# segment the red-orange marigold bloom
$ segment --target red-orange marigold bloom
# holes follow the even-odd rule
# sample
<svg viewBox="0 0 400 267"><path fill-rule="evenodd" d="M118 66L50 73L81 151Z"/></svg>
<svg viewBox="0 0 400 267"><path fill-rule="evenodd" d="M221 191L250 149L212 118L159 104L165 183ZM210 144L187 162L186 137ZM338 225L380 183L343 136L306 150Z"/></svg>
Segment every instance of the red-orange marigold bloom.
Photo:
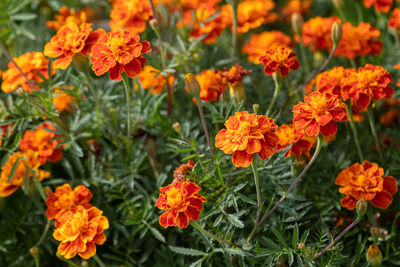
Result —
<svg viewBox="0 0 400 267"><path fill-rule="evenodd" d="M174 170L174 171L173 175L174 179L172 183L173 185L177 183L178 182L190 182L190 180L186 177L185 176L189 174L190 171L192 171L195 165L194 161L193 160L189 160L187 163L183 164Z"/></svg>
<svg viewBox="0 0 400 267"><path fill-rule="evenodd" d="M147 90L151 90L151 94L158 94L162 93L167 84L167 80L170 87L174 82L174 76L170 75L169 74L167 79L163 74L161 74L159 70L149 65L145 65L142 72L139 73L138 77L143 89Z"/></svg>
<svg viewBox="0 0 400 267"><path fill-rule="evenodd" d="M149 1L137 0L115 0L112 4L112 8L109 23L112 31L115 32L119 31L124 30L134 33L140 33L145 31L146 27L146 21L149 21L153 16L152 8Z"/></svg>
<svg viewBox="0 0 400 267"><path fill-rule="evenodd" d="M72 105L73 101L75 98L67 93L66 92L65 90L69 90L73 88L70 86L64 85L61 89L61 87L56 88L54 92L53 99L52 99L54 106L58 113L62 113L64 111L71 112L72 110Z"/></svg>
<svg viewBox="0 0 400 267"><path fill-rule="evenodd" d="M310 136L317 136L320 131L323 136L330 136L336 134L337 130L337 126L336 122L344 121L348 119L347 112L347 106L336 97L329 94L323 94L319 92L314 92L304 97L304 103L300 102L293 107L293 114L294 118L293 122L296 130L304 129L305 133Z"/></svg>
<svg viewBox="0 0 400 267"><path fill-rule="evenodd" d="M396 7L398 8L394 8L388 21L388 25L390 28L397 29L400 35L400 7Z"/></svg>
<svg viewBox="0 0 400 267"><path fill-rule="evenodd" d="M49 78L49 73L48 68L49 60L40 52L28 52L23 54L18 57L13 59L20 68L27 78L33 82L41 83L43 80L40 74L47 79ZM6 71L2 72L2 81L1 88L3 92L7 93L11 92L15 90L20 86L26 91L33 91L33 90L26 79L12 62L10 62ZM56 74L56 69L52 67L52 75ZM38 86L34 85L36 89L40 89Z"/></svg>
<svg viewBox="0 0 400 267"><path fill-rule="evenodd" d="M300 14L304 14L308 13L309 10L312 3L312 0L288 0L286 4L282 9L282 16L288 21L290 21L293 14L297 13Z"/></svg>
<svg viewBox="0 0 400 267"><path fill-rule="evenodd" d="M382 98L391 98L394 92L393 88L388 85L393 82L391 75L383 67L367 64L366 66L360 68L356 71L351 73L347 78L342 80L342 94L343 100L351 99L352 106L356 106L362 111L366 110L372 98L375 102L376 101Z"/></svg>
<svg viewBox="0 0 400 267"><path fill-rule="evenodd" d="M58 146L60 141L61 140L53 140L53 138L60 136L50 131L55 131L56 129L50 122L44 122L34 130L26 130L19 144L19 148L23 151L32 150L38 152L38 158L43 165L48 159L51 162L56 162L62 158L62 152Z"/></svg>
<svg viewBox="0 0 400 267"><path fill-rule="evenodd" d="M353 26L351 23L347 22L342 25L342 36L334 56L342 56L348 59L353 59L357 57L368 55L375 55L380 54L383 48L383 43L379 39L380 35L380 31L376 28L371 26L371 24L364 22L359 23L357 26Z"/></svg>
<svg viewBox="0 0 400 267"><path fill-rule="evenodd" d="M97 41L100 38L105 34L104 30L100 29L92 32L91 25L92 24L84 23L79 26L74 23L68 23L62 27L58 30L56 35L51 38L50 42L45 45L44 50L44 55L53 58L58 58L54 61L54 65L56 68L65 69L70 65L72 61L74 56L79 53L85 56L89 55L93 46Z"/></svg>
<svg viewBox="0 0 400 267"><path fill-rule="evenodd" d="M288 125L283 125L278 128L276 132L275 132L279 139L277 146L277 151L285 150L290 144L291 148L285 153L285 157L289 157L292 153L296 157L300 157L303 151L310 151L313 144L305 135L303 130L296 130L294 124L290 124Z"/></svg>
<svg viewBox="0 0 400 267"><path fill-rule="evenodd" d="M106 241L106 237L103 231L109 228L109 224L108 219L104 216L102 216L102 211L93 206L87 209L82 206L76 206L76 207L65 212L57 219L60 223L59 227L55 229L53 236L56 240L61 241L60 245L58 247L58 253L67 259L74 257L77 254L84 259L87 259L96 254L96 244L101 245Z"/></svg>
<svg viewBox="0 0 400 267"><path fill-rule="evenodd" d="M350 210L354 209L358 200L364 200L368 201L373 205L381 209L386 209L392 203L392 195L396 194L398 190L396 178L390 176L382 177L384 173L383 169L376 164L365 160L362 164L356 163L348 167L340 172L335 180L335 184L342 186L339 190L339 192L347 195L341 199L341 205Z"/></svg>
<svg viewBox="0 0 400 267"><path fill-rule="evenodd" d="M259 34L250 34L250 38L242 48L242 52L248 55L248 61L252 62L255 64L260 64L260 57L264 55L266 50L271 49L276 49L281 46L288 48L294 48L290 37L283 33L279 31L270 31L268 32L263 32Z"/></svg>
<svg viewBox="0 0 400 267"><path fill-rule="evenodd" d="M309 46L312 51L330 49L332 46L331 33L331 29L334 22L339 22L340 24L340 19L336 17L328 17L324 18L319 16L312 18L303 24L302 31L302 37L304 46Z"/></svg>
<svg viewBox="0 0 400 267"><path fill-rule="evenodd" d="M90 60L93 65L92 68L96 75L100 76L108 71L109 73L110 79L119 81L122 79L121 75L122 71L126 73L128 77L133 78L137 76L140 73L144 66L146 61L142 54L150 52L150 43L146 41L139 43L140 38L139 35L125 31L120 31L122 32L108 33L103 37L93 46Z"/></svg>
<svg viewBox="0 0 400 267"><path fill-rule="evenodd" d="M28 167L35 171L34 176L40 181L50 176L50 173L48 171L40 170L41 163L39 160L37 152L30 150L24 152L18 151L10 155L7 162L1 167L0 184L0 197L5 197L10 195L17 190L20 186L24 185L25 177L27 172L28 172L30 180L34 179L32 171L27 168ZM9 183L9 178L15 163L17 165L14 174L10 182Z"/></svg>
<svg viewBox="0 0 400 267"><path fill-rule="evenodd" d="M91 200L92 194L88 188L82 185L77 186L72 190L70 184L64 184L56 188L55 192L49 194L46 203L47 207L46 214L49 220L57 219L59 217L65 212L79 205L83 205L86 209L91 207L91 205L87 203Z"/></svg>
<svg viewBox="0 0 400 267"><path fill-rule="evenodd" d="M221 95L224 97L225 90L227 89L227 84L223 82L223 79L221 75L217 72L208 69L202 71L201 74L195 76L199 83L200 87L200 99L203 101L208 101L206 102L214 101L218 101ZM189 92L187 88L186 87L186 91Z"/></svg>
<svg viewBox="0 0 400 267"><path fill-rule="evenodd" d="M53 29L58 30L63 26L71 22L81 26L82 23L86 23L91 21L94 15L94 14L93 10L87 7L84 8L80 10L76 10L72 8L69 11L66 6L62 6L59 11L59 14L55 15L55 20L53 21L46 21L46 26L49 28Z"/></svg>
<svg viewBox="0 0 400 267"><path fill-rule="evenodd" d="M226 154L232 154L232 162L237 167L248 167L252 161L255 153L257 153L263 161L272 155L279 139L274 132L277 128L277 126L272 119L264 115L250 114L246 111L241 112L236 112L234 116L230 116L225 123L226 128L219 131L215 139L215 146L221 149Z"/></svg>
<svg viewBox="0 0 400 267"><path fill-rule="evenodd" d="M366 8L370 8L373 4L375 8L375 9L383 13L388 13L393 3L393 0L363 0L364 5Z"/></svg>
<svg viewBox="0 0 400 267"><path fill-rule="evenodd" d="M267 50L263 56L259 59L264 66L264 71L267 75L271 75L278 71L279 71L282 76L288 76L290 69L297 70L300 66L298 59L294 52L290 49L281 46L275 49L271 49Z"/></svg>
<svg viewBox="0 0 400 267"><path fill-rule="evenodd" d="M165 228L172 226L177 226L180 228L185 228L189 225L189 220L197 221L203 208L203 202L206 202L206 199L198 193L202 188L191 182L176 182L178 183L168 185L168 186L160 188L161 193L155 205L162 210L167 210L160 216L159 223Z"/></svg>

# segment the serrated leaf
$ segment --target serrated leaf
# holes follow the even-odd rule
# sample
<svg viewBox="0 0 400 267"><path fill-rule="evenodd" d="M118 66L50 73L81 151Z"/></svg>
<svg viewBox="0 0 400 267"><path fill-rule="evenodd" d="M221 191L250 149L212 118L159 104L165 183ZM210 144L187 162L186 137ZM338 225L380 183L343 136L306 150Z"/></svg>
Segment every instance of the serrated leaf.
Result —
<svg viewBox="0 0 400 267"><path fill-rule="evenodd" d="M30 179L29 174L29 170L27 167L25 174L24 182L24 186L23 190L25 194L28 194L29 188Z"/></svg>
<svg viewBox="0 0 400 267"><path fill-rule="evenodd" d="M281 233L275 228L273 228L271 229L273 233L278 240L281 245L286 248L288 247L285 239Z"/></svg>
<svg viewBox="0 0 400 267"><path fill-rule="evenodd" d="M166 243L165 237L155 228L150 226L149 228L154 237L160 241L164 243Z"/></svg>
<svg viewBox="0 0 400 267"><path fill-rule="evenodd" d="M43 188L40 182L37 178L34 172L36 171L32 169L30 170L33 177L33 180L35 187L38 191L44 201L46 201L46 199Z"/></svg>
<svg viewBox="0 0 400 267"><path fill-rule="evenodd" d="M296 250L297 249L297 245L299 237L299 231L297 223L296 223L293 231L292 244L293 250Z"/></svg>
<svg viewBox="0 0 400 267"><path fill-rule="evenodd" d="M36 18L37 16L36 14L32 13L21 13L13 15L10 18L11 20L20 21L32 20Z"/></svg>
<svg viewBox="0 0 400 267"><path fill-rule="evenodd" d="M18 159L15 161L10 173L8 178L8 182L10 183L17 169L20 158L16 158Z"/></svg>
<svg viewBox="0 0 400 267"><path fill-rule="evenodd" d="M208 254L202 251L190 248L178 247L173 246L169 246L169 247L173 252L184 255L197 256L204 256Z"/></svg>
<svg viewBox="0 0 400 267"><path fill-rule="evenodd" d="M237 217L230 214L227 214L227 217L230 222L234 225L239 228L243 228L244 226L243 222L237 218Z"/></svg>

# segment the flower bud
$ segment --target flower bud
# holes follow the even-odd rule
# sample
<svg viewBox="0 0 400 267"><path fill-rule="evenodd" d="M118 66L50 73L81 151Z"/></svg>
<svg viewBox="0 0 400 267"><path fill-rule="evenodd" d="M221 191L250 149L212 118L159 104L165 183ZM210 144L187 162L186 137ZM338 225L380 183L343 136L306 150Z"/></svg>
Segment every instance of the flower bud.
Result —
<svg viewBox="0 0 400 267"><path fill-rule="evenodd" d="M379 237L379 229L376 227L371 227L370 229L370 233L373 238L376 239Z"/></svg>
<svg viewBox="0 0 400 267"><path fill-rule="evenodd" d="M46 186L42 189L44 189L44 194L47 200L47 197L48 199L49 194L53 193L53 191L51 187L50 186Z"/></svg>
<svg viewBox="0 0 400 267"><path fill-rule="evenodd" d="M158 29L159 28L159 24L157 19L154 18L150 20L149 23L150 27L154 30Z"/></svg>
<svg viewBox="0 0 400 267"><path fill-rule="evenodd" d="M368 202L364 200L358 200L356 204L356 209L358 216L363 216L367 210L368 206Z"/></svg>
<svg viewBox="0 0 400 267"><path fill-rule="evenodd" d="M38 247L34 246L35 247L30 248L30 254L31 254L33 258L37 258L39 256L39 252Z"/></svg>
<svg viewBox="0 0 400 267"><path fill-rule="evenodd" d="M297 249L302 249L306 246L305 245L304 243L298 243L297 247L299 248Z"/></svg>
<svg viewBox="0 0 400 267"><path fill-rule="evenodd" d="M291 20L292 28L295 34L301 34L303 23L304 22L302 16L298 13L294 13L293 15L292 13Z"/></svg>
<svg viewBox="0 0 400 267"><path fill-rule="evenodd" d="M84 267L89 267L90 266L88 262L86 261L82 261L81 266Z"/></svg>
<svg viewBox="0 0 400 267"><path fill-rule="evenodd" d="M242 102L245 102L246 98L246 95L244 89L243 84L240 80L240 82L236 82L232 84L229 84L229 89L230 97L234 99L235 106Z"/></svg>
<svg viewBox="0 0 400 267"><path fill-rule="evenodd" d="M174 131L178 133L179 134L181 134L181 126L179 122L175 122L175 124L174 122L172 126L174 130Z"/></svg>
<svg viewBox="0 0 400 267"><path fill-rule="evenodd" d="M366 258L370 265L370 266L374 267L378 267L382 265L381 264L383 260L382 254L378 246L374 245L370 245L366 254Z"/></svg>
<svg viewBox="0 0 400 267"><path fill-rule="evenodd" d="M334 22L331 29L331 38L334 44L334 45L338 45L342 37L342 25L340 23L336 22Z"/></svg>
<svg viewBox="0 0 400 267"><path fill-rule="evenodd" d="M257 113L259 109L259 104L255 103L255 105L254 103L252 107L253 107L254 114L255 113Z"/></svg>
<svg viewBox="0 0 400 267"><path fill-rule="evenodd" d="M185 85L188 92L193 96L198 96L200 93L200 87L199 83L195 77L195 76L189 73L187 74L186 74L184 78L185 80Z"/></svg>

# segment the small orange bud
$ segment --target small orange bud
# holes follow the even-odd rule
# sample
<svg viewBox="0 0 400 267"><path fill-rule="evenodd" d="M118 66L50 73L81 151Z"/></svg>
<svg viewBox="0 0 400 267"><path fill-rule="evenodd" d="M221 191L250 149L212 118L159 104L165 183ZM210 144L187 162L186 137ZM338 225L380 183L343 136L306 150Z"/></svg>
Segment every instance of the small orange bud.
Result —
<svg viewBox="0 0 400 267"><path fill-rule="evenodd" d="M302 26L304 21L303 20L302 16L298 13L294 13L293 15L292 13L291 20L292 28L295 34L301 34Z"/></svg>
<svg viewBox="0 0 400 267"><path fill-rule="evenodd" d="M179 134L181 134L181 126L179 122L175 122L175 124L174 122L172 126L174 130L174 131L178 133Z"/></svg>
<svg viewBox="0 0 400 267"><path fill-rule="evenodd" d="M332 25L331 34L331 38L334 44L334 45L338 45L342 37L342 25L340 23L336 22L335 21Z"/></svg>
<svg viewBox="0 0 400 267"><path fill-rule="evenodd" d="M255 105L254 103L252 107L253 107L254 114L255 113L257 113L259 109L259 104L255 103Z"/></svg>
<svg viewBox="0 0 400 267"><path fill-rule="evenodd" d="M298 249L302 249L306 246L305 245L304 243L300 243L297 245Z"/></svg>
<svg viewBox="0 0 400 267"><path fill-rule="evenodd" d="M184 76L185 81L185 85L189 93L193 96L198 96L200 93L200 87L199 83L195 77L190 73L189 73Z"/></svg>
<svg viewBox="0 0 400 267"><path fill-rule="evenodd" d="M150 20L149 23L152 29L155 30L159 28L159 24L157 19L154 18Z"/></svg>
<svg viewBox="0 0 400 267"><path fill-rule="evenodd" d="M382 254L378 246L374 245L370 245L366 254L366 257L367 261L371 264L369 265L373 267L377 267L381 266L381 264L383 260Z"/></svg>
<svg viewBox="0 0 400 267"><path fill-rule="evenodd" d="M39 252L38 247L34 246L35 247L30 248L30 254L31 254L33 258L37 258L39 256Z"/></svg>

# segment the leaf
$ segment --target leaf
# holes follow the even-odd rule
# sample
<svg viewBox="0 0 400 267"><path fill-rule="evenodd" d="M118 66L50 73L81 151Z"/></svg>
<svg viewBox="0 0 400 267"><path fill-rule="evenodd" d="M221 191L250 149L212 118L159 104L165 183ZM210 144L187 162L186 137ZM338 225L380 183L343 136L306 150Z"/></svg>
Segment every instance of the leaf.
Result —
<svg viewBox="0 0 400 267"><path fill-rule="evenodd" d="M23 190L25 194L28 194L29 188L30 179L29 174L29 170L27 167L25 174L24 182L24 186Z"/></svg>
<svg viewBox="0 0 400 267"><path fill-rule="evenodd" d="M286 248L288 247L285 239L281 233L275 228L271 228L271 229L273 233L276 237L281 245Z"/></svg>
<svg viewBox="0 0 400 267"><path fill-rule="evenodd" d="M180 254L194 256L204 256L208 254L206 253L195 249L189 248L177 247L173 246L169 246L170 249L174 252Z"/></svg>
<svg viewBox="0 0 400 267"><path fill-rule="evenodd" d="M243 222L237 218L237 217L230 214L227 214L227 217L230 222L234 225L239 228L243 228L244 226Z"/></svg>
<svg viewBox="0 0 400 267"><path fill-rule="evenodd" d="M12 15L10 18L11 20L20 21L32 20L36 18L37 16L36 14L32 13L18 13L20 14Z"/></svg>
<svg viewBox="0 0 400 267"><path fill-rule="evenodd" d="M36 188L44 201L46 201L46 199L43 188L41 184L37 178L34 172L36 171L32 169L30 169L31 171L31 173L33 177L33 181Z"/></svg>
<svg viewBox="0 0 400 267"><path fill-rule="evenodd" d="M202 266L203 258L200 258L200 259L192 263L189 267L201 267Z"/></svg>
<svg viewBox="0 0 400 267"><path fill-rule="evenodd" d="M8 182L10 183L17 169L20 158L17 158L17 159L14 164L9 175Z"/></svg>
<svg viewBox="0 0 400 267"><path fill-rule="evenodd" d="M149 228L154 237L160 241L164 243L166 243L165 237L160 233L160 231L153 227L149 226Z"/></svg>
<svg viewBox="0 0 400 267"><path fill-rule="evenodd" d="M293 250L295 250L296 252L297 246L297 245L299 237L299 231L297 223L296 223L293 231L293 235L292 242Z"/></svg>

